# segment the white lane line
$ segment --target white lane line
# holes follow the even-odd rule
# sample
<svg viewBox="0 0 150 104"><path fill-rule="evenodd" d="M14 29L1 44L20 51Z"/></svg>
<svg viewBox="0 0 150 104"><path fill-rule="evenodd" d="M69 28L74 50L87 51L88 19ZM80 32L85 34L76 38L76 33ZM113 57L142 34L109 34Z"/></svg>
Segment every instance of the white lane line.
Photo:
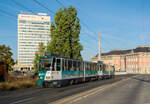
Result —
<svg viewBox="0 0 150 104"><path fill-rule="evenodd" d="M88 97L89 96L93 95L97 95L99 92L112 87L118 85L116 84L122 83L127 80L131 79L133 77L129 78L125 79L119 81L112 84L107 85L109 86L103 87L102 88L95 90L97 91L93 91L93 92L86 95L80 96L80 100ZM68 103L68 104L72 104L78 101L78 100L75 99L69 102ZM134 77L136 76L132 76Z"/></svg>
<svg viewBox="0 0 150 104"><path fill-rule="evenodd" d="M8 104L16 104L30 100L36 97L32 97L30 98L29 98L21 100L14 102Z"/></svg>
<svg viewBox="0 0 150 104"><path fill-rule="evenodd" d="M83 92L82 92L78 94L73 95L66 98L61 99L54 102L50 102L49 104L67 104L65 103L70 104L71 104L76 102L82 99L86 98L91 95L95 94L95 95L99 94L99 92L112 87L115 86L120 83L124 83L123 82L138 76L139 75L134 75L134 76L127 78L125 78L119 81L115 82L111 84L105 84L107 85L100 86L96 88L94 88L90 90Z"/></svg>
<svg viewBox="0 0 150 104"><path fill-rule="evenodd" d="M82 99L82 97L78 98L70 102L71 103L77 102L78 101Z"/></svg>
<svg viewBox="0 0 150 104"><path fill-rule="evenodd" d="M77 98L72 101L68 102L68 104L71 104L76 102L80 100L88 97L88 96L95 95L100 91L104 90L106 88L101 88L103 89L100 89L91 93L78 98Z"/></svg>

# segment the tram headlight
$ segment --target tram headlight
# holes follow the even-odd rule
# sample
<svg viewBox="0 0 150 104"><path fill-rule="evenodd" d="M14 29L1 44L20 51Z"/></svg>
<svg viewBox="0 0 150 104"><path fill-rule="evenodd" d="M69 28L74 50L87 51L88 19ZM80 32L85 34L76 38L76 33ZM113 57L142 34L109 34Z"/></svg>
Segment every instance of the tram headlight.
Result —
<svg viewBox="0 0 150 104"><path fill-rule="evenodd" d="M43 79L43 77L39 77L39 79Z"/></svg>

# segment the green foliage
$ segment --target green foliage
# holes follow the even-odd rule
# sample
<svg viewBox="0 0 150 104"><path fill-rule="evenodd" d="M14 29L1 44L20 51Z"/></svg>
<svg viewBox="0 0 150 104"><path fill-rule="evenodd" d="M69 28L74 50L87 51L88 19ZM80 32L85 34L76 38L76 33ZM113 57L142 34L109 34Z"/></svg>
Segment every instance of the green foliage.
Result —
<svg viewBox="0 0 150 104"><path fill-rule="evenodd" d="M44 56L45 51L45 47L43 43L40 43L39 46L39 48L37 52L35 52L35 56L33 61L34 67L34 71L37 72L38 72L38 65L39 61L38 63L39 60L39 56Z"/></svg>
<svg viewBox="0 0 150 104"><path fill-rule="evenodd" d="M81 52L83 49L83 48L79 41L80 41L79 36L81 27L79 23L79 18L77 17L77 13L76 9L71 6L69 8L59 9L54 18L54 23L51 24L51 32L50 37L51 39L49 43L48 41L47 48L47 52L55 53L59 55L64 55L68 57L69 58L82 60Z"/></svg>
<svg viewBox="0 0 150 104"><path fill-rule="evenodd" d="M0 61L3 62L8 65L8 70L12 70L12 66L14 65L14 61L12 57L13 53L12 55L11 49L8 45L8 47L4 45L0 45Z"/></svg>
<svg viewBox="0 0 150 104"><path fill-rule="evenodd" d="M40 43L39 45L38 54L40 56L44 56L45 50L45 48L44 43Z"/></svg>
<svg viewBox="0 0 150 104"><path fill-rule="evenodd" d="M17 61L16 59L15 64L18 64L18 60Z"/></svg>
<svg viewBox="0 0 150 104"><path fill-rule="evenodd" d="M34 72L38 72L38 62L39 56L37 52L35 54L33 64L34 62Z"/></svg>

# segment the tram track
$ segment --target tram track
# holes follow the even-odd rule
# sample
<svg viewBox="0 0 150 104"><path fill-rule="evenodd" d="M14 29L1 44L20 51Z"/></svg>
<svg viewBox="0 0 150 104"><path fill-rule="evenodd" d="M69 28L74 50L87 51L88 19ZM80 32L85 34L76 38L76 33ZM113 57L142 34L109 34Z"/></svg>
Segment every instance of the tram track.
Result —
<svg viewBox="0 0 150 104"><path fill-rule="evenodd" d="M41 104L47 104L47 103L55 101L72 95L77 94L81 92L87 91L94 88L104 85L114 83L123 79L133 76L134 75L119 75L121 76L117 76L113 79L104 80L96 81L95 81L84 83L73 85L68 86L60 88L46 88L42 89L42 88L29 89L25 89L22 91L17 91L11 92L15 94L8 93L8 92L4 94L0 94L1 97L0 98L2 104L17 104L21 103L26 104L34 104L32 103ZM4 99L9 98L6 100ZM26 93L21 93L24 92ZM4 96L1 96L2 95Z"/></svg>

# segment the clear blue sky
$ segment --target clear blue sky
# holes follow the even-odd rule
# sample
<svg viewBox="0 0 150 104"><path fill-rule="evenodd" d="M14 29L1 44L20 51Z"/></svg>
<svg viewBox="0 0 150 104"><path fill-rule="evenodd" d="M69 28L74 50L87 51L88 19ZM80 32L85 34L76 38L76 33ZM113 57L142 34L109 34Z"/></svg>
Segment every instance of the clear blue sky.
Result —
<svg viewBox="0 0 150 104"><path fill-rule="evenodd" d="M150 0L59 0L63 5L67 7L71 5L77 8L78 14L79 19L80 17L81 23L81 30L80 37L82 46L83 45L84 49L82 53L84 60L88 60L98 52L98 32L101 32L102 50L102 52L111 51L109 50L116 49L129 49L134 48L138 45L150 45L150 10ZM51 21L53 21L55 15L48 11L37 4L32 0L0 0L0 44L4 44L11 47L13 54L14 54L12 58L17 59L17 17L18 13L23 12L21 11L28 12L28 10L15 4L14 1L20 3L35 13L40 13L38 12L47 13L51 16ZM55 12L60 8L64 8L55 0L37 0L54 12ZM4 11L8 13L11 13L13 16L8 15L2 12Z"/></svg>

